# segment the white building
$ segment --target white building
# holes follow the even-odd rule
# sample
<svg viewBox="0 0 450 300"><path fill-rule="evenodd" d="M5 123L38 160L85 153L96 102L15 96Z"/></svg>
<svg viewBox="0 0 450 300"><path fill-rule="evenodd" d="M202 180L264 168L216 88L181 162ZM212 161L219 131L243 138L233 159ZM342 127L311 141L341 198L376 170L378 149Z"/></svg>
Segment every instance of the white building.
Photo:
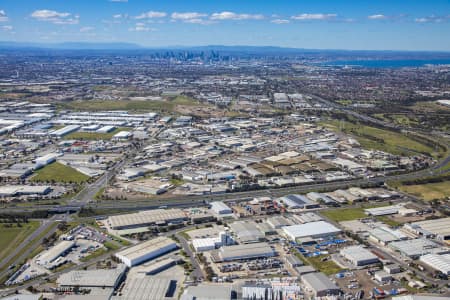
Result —
<svg viewBox="0 0 450 300"><path fill-rule="evenodd" d="M160 256L173 250L177 249L177 244L169 238L163 237L159 237L154 239L141 243L126 249L120 252L115 254L116 257L129 267L131 267Z"/></svg>
<svg viewBox="0 0 450 300"><path fill-rule="evenodd" d="M219 215L231 214L233 213L232 209L223 202L219 201L214 202L210 203L211 207L210 209L216 214Z"/></svg>
<svg viewBox="0 0 450 300"><path fill-rule="evenodd" d="M435 254L428 254L420 257L420 261L421 261L432 268L439 271L448 276L450 275L450 254L445 254L441 255Z"/></svg>
<svg viewBox="0 0 450 300"><path fill-rule="evenodd" d="M359 245L355 246L350 246L345 248L340 251L340 254L346 259L350 261L353 265L358 266L362 266L377 263L379 262L379 258L371 252L365 248Z"/></svg>
<svg viewBox="0 0 450 300"><path fill-rule="evenodd" d="M319 221L317 222L312 222L298 225L294 225L288 226L281 228L287 237L294 241L297 239L305 238L306 237L319 238L331 236L336 235L342 231L330 223L323 221Z"/></svg>

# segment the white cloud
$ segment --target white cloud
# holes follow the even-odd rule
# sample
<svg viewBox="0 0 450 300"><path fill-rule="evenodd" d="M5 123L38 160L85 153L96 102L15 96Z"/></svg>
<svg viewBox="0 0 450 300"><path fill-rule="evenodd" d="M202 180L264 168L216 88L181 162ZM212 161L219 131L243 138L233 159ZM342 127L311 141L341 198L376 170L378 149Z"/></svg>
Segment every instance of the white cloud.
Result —
<svg viewBox="0 0 450 300"><path fill-rule="evenodd" d="M65 24L78 24L79 22L79 16L77 15L72 15L71 13L63 12L59 12L51 10L35 10L31 15L31 17L37 20L50 22L54 24L64 25Z"/></svg>
<svg viewBox="0 0 450 300"><path fill-rule="evenodd" d="M414 21L417 23L441 23L450 20L450 15L444 16L438 16L432 15L426 17L416 18Z"/></svg>
<svg viewBox="0 0 450 300"><path fill-rule="evenodd" d="M373 20L384 20L388 18L388 17L382 14L376 14L368 16L368 19Z"/></svg>
<svg viewBox="0 0 450 300"><path fill-rule="evenodd" d="M217 13L213 13L210 18L213 20L259 20L264 19L264 15L258 14L239 14L232 12L228 11L224 11L224 12Z"/></svg>
<svg viewBox="0 0 450 300"><path fill-rule="evenodd" d="M119 19L124 17L124 15L120 14L116 14L112 16L114 19Z"/></svg>
<svg viewBox="0 0 450 300"><path fill-rule="evenodd" d="M142 32L151 32L156 31L156 29L148 27L147 27L145 23L136 23L134 28L129 28L129 31Z"/></svg>
<svg viewBox="0 0 450 300"><path fill-rule="evenodd" d="M162 18L167 16L167 13L163 12L153 11L148 11L150 12L142 13L142 14L135 17L135 19L147 19L158 18Z"/></svg>
<svg viewBox="0 0 450 300"><path fill-rule="evenodd" d="M9 25L5 25L3 26L0 27L3 31L9 31L13 30L13 26Z"/></svg>
<svg viewBox="0 0 450 300"><path fill-rule="evenodd" d="M175 20L179 20L186 21L194 19L199 19L207 16L206 14L195 12L187 12L181 13L175 12L171 14L171 18Z"/></svg>
<svg viewBox="0 0 450 300"><path fill-rule="evenodd" d="M4 10L0 10L0 22L7 22L9 19L5 11Z"/></svg>
<svg viewBox="0 0 450 300"><path fill-rule="evenodd" d="M81 27L80 30L80 32L90 32L94 30L95 30L95 28L90 26L84 26L86 27Z"/></svg>
<svg viewBox="0 0 450 300"><path fill-rule="evenodd" d="M270 22L276 24L286 24L290 23L290 21L286 19L273 19L275 20L271 20Z"/></svg>
<svg viewBox="0 0 450 300"><path fill-rule="evenodd" d="M302 14L296 15L291 17L291 19L298 20L328 20L335 19L337 16L337 14L324 14L320 13L316 14L308 14L304 13L306 14Z"/></svg>

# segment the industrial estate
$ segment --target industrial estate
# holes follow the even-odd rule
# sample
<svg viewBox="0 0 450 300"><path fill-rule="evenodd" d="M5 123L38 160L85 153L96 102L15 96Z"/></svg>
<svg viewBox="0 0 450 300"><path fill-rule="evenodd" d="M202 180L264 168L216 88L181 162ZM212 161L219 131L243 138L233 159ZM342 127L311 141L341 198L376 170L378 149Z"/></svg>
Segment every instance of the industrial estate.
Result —
<svg viewBox="0 0 450 300"><path fill-rule="evenodd" d="M43 54L46 50L3 49L0 64L0 295L3 299L208 300L361 299L440 300L449 299L450 251L450 147L448 99L450 66L446 65L376 69L326 64L356 54L336 52L243 52L238 49L204 50L89 52L62 52L49 57Z"/></svg>

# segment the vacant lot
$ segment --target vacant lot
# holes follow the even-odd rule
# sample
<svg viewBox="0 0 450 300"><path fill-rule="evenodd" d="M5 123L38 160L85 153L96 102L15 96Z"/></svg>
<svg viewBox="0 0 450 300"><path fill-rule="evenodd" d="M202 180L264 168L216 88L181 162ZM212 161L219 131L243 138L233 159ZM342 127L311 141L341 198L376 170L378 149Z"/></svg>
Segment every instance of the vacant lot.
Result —
<svg viewBox="0 0 450 300"><path fill-rule="evenodd" d="M28 223L21 223L21 226L17 226L17 224L12 224L8 228L9 224L0 224L0 260L4 259L10 252L15 250L25 239L39 227L39 222L35 221L31 221Z"/></svg>
<svg viewBox="0 0 450 300"><path fill-rule="evenodd" d="M36 175L31 178L32 181L37 182L53 182L76 183L80 184L88 180L90 177L70 167L57 162L51 164L46 166L43 168L36 171Z"/></svg>
<svg viewBox="0 0 450 300"><path fill-rule="evenodd" d="M407 136L400 133L365 125L342 121L332 120L323 124L331 129L337 130L354 135L363 148L379 150L398 155L413 155L419 153L425 153L436 156L435 150L427 145L418 142Z"/></svg>
<svg viewBox="0 0 450 300"><path fill-rule="evenodd" d="M445 181L443 182L433 183L414 185L405 185L398 187L402 191L414 195L428 201L435 199L441 199L445 198L450 197L450 181Z"/></svg>
<svg viewBox="0 0 450 300"><path fill-rule="evenodd" d="M183 96L176 97L165 100L96 100L74 101L61 104L61 108L82 111L93 111L116 110L121 110L145 112L153 111L162 112L171 112L175 111L177 105L190 106L199 106L200 104L197 100Z"/></svg>
<svg viewBox="0 0 450 300"><path fill-rule="evenodd" d="M329 219L337 222L354 220L366 217L368 216L364 213L364 208L347 208L349 209L345 209L327 210L320 213Z"/></svg>

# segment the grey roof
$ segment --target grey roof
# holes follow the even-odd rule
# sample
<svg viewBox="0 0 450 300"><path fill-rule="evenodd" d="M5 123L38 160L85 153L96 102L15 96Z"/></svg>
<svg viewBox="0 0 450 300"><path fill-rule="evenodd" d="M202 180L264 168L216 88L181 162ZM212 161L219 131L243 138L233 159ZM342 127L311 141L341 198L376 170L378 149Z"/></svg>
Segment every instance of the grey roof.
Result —
<svg viewBox="0 0 450 300"><path fill-rule="evenodd" d="M121 264L115 269L108 269L86 270L82 270L72 271L61 275L57 280L57 284L60 286L69 286L92 287L115 287L118 282L118 279L122 276L126 269L125 265Z"/></svg>
<svg viewBox="0 0 450 300"><path fill-rule="evenodd" d="M171 279L162 277L146 276L142 277L132 277L127 279L121 293L123 296L112 297L112 300L160 300L164 299L170 284Z"/></svg>
<svg viewBox="0 0 450 300"><path fill-rule="evenodd" d="M225 284L201 284L197 286L191 286L187 288L181 297L181 300L231 300L231 293L232 289L231 285Z"/></svg>
<svg viewBox="0 0 450 300"><path fill-rule="evenodd" d="M231 230L235 233L239 240L245 243L250 242L257 241L264 238L264 234L258 229L257 224L253 221L240 221L232 223L229 226Z"/></svg>
<svg viewBox="0 0 450 300"><path fill-rule="evenodd" d="M316 292L331 290L337 290L339 289L325 274L320 272L315 272L317 273L309 273L301 276L302 281L306 283Z"/></svg>

